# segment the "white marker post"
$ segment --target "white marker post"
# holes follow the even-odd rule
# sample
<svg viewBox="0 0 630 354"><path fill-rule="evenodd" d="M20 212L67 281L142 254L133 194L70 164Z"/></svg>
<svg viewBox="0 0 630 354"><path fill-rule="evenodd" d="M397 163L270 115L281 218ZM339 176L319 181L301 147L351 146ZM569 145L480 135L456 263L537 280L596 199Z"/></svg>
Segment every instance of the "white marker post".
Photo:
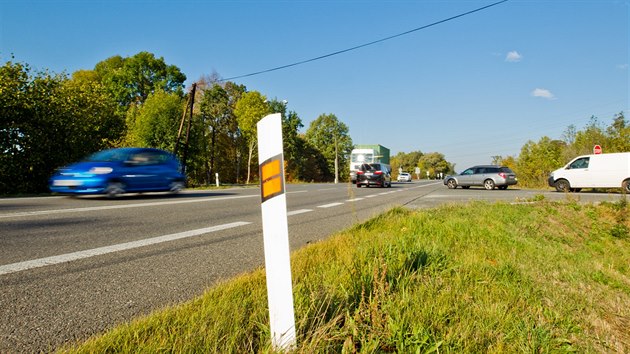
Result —
<svg viewBox="0 0 630 354"><path fill-rule="evenodd" d="M281 114L270 114L257 123L258 137L259 168L261 184L261 201L266 276L270 322L271 339L274 350L283 349L289 349L294 346L296 339L290 261L284 171L283 148Z"/></svg>

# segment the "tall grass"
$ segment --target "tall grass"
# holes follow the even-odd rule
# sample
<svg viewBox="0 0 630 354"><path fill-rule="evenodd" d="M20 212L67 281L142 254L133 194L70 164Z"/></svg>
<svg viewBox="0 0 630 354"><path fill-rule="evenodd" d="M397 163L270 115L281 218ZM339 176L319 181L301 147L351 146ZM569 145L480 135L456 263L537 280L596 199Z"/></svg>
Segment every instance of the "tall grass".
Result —
<svg viewBox="0 0 630 354"><path fill-rule="evenodd" d="M446 206L433 210L414 211L398 208L293 254L292 258L297 338L296 353L449 352L630 352L630 230L629 210L625 202L597 205L581 205L574 202L554 203L542 201L534 204L490 204L478 202L463 206ZM72 352L212 352L222 353L271 352L264 271L258 270L211 289L197 299L134 321L65 351Z"/></svg>

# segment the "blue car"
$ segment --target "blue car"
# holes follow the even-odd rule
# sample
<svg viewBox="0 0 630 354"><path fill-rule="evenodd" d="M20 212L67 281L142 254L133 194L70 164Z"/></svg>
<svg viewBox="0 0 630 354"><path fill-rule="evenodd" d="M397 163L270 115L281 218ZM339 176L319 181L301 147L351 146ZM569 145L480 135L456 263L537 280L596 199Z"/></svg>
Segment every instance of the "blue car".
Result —
<svg viewBox="0 0 630 354"><path fill-rule="evenodd" d="M104 194L110 197L115 197L126 192L148 192L163 191L178 192L185 187L185 177L181 170L181 164L175 156L165 151L151 148L119 148L101 151L92 155L83 161L58 169L48 182L51 192L63 194L75 195Z"/></svg>

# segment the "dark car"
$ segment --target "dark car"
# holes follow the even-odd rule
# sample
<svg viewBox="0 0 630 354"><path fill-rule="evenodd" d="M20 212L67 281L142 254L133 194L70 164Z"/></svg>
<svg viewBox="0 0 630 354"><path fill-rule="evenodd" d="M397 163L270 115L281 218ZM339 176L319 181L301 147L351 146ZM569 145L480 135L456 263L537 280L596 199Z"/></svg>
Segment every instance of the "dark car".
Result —
<svg viewBox="0 0 630 354"><path fill-rule="evenodd" d="M185 187L185 177L181 170L181 164L175 156L163 150L150 148L119 148L101 151L90 156L84 160L68 166L58 169L49 181L49 189L55 193L75 195L104 194L113 197L128 192L148 192L163 191L178 192Z"/></svg>
<svg viewBox="0 0 630 354"><path fill-rule="evenodd" d="M371 185L382 187L391 187L391 169L389 165L381 163L374 163L370 164L362 164L358 171L356 173L356 184L359 189L362 185L368 187Z"/></svg>
<svg viewBox="0 0 630 354"><path fill-rule="evenodd" d="M446 176L443 183L451 189L456 189L459 185L463 188L470 188L470 186L481 186L490 191L496 187L500 189L506 189L511 185L516 185L518 180L514 172L507 167L502 167L494 165L482 165L469 168L458 175Z"/></svg>

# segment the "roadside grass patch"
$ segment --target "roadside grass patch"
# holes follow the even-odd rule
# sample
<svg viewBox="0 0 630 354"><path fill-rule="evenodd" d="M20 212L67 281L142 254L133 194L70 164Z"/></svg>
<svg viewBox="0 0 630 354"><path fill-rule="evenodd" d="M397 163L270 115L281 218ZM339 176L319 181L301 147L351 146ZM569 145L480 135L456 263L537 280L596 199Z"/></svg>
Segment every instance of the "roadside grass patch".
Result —
<svg viewBox="0 0 630 354"><path fill-rule="evenodd" d="M530 204L515 204L474 202L464 206L445 206L434 209L413 211L397 208L292 254L292 264L297 341L296 353L448 352L630 352L630 249L628 207L624 202L595 205L540 200ZM62 348L60 352L212 352L216 353L271 352L264 271L259 269L212 288L196 299L133 321L72 347Z"/></svg>

